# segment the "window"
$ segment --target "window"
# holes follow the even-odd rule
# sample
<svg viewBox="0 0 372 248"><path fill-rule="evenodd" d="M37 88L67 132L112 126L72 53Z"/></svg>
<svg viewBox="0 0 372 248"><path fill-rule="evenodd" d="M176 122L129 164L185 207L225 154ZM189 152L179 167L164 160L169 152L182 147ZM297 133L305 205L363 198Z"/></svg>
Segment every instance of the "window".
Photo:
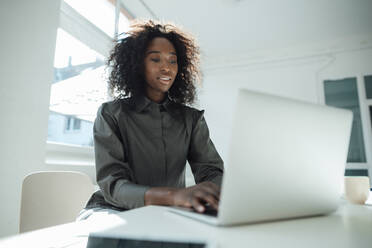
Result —
<svg viewBox="0 0 372 248"><path fill-rule="evenodd" d="M371 154L370 150L372 139L372 75L367 75L363 77L356 77L358 76L334 80L327 80L323 81L325 97L325 103L331 106L348 109L353 112L353 122L348 154L347 161L349 165L349 169L364 169L368 168L367 164L371 164Z"/></svg>
<svg viewBox="0 0 372 248"><path fill-rule="evenodd" d="M372 75L366 75L368 76L364 76L364 80L366 92L366 98L368 99L372 99Z"/></svg>
<svg viewBox="0 0 372 248"><path fill-rule="evenodd" d="M336 80L328 80L324 81L324 87L326 102L326 104L332 106L352 110L353 114L353 118L352 131L350 140L349 147L347 162L366 162L365 149L363 137L363 133L362 126L361 117L357 87L357 82L356 78L346 78L348 79Z"/></svg>
<svg viewBox="0 0 372 248"><path fill-rule="evenodd" d="M75 145L88 147L93 145L92 129L97 110L101 104L109 99L107 88L107 77L105 69L105 60L112 45L112 39L119 30L123 31L127 30L129 22L128 18L129 14L122 7L118 13L115 12L116 4L115 0L63 0L61 6L60 26L57 32L54 66L54 79L51 86L50 111L48 125L48 142L54 142L67 145Z"/></svg>
<svg viewBox="0 0 372 248"><path fill-rule="evenodd" d="M84 0L63 0L82 16L101 30L111 37L113 37L115 32L115 7L113 3L107 0L90 0L88 1Z"/></svg>
<svg viewBox="0 0 372 248"><path fill-rule="evenodd" d="M50 114L48 132L48 140L61 143L80 145L91 145L90 141L92 136L92 127L96 112L100 104L108 99L107 90L107 86L104 76L104 57L91 48L77 39L61 28L58 29L54 65L54 80L51 87L50 110L53 114L53 119ZM82 121L86 128L81 128ZM56 118L55 115L60 115L62 118ZM61 124L66 122L65 127ZM74 138L70 136L77 136Z"/></svg>
<svg viewBox="0 0 372 248"><path fill-rule="evenodd" d="M81 120L77 118L71 117L67 117L66 120L66 125L65 129L67 132L72 131L77 131L81 130Z"/></svg>
<svg viewBox="0 0 372 248"><path fill-rule="evenodd" d="M364 81L364 83L366 94L366 104L368 108L369 120L369 127L372 131L372 75L367 75L363 77Z"/></svg>
<svg viewBox="0 0 372 248"><path fill-rule="evenodd" d="M116 4L114 0L63 0L82 16L101 30L106 34L111 37L115 37L115 4ZM118 33L128 30L129 20L132 16L122 7L120 7L119 17L118 24L119 28Z"/></svg>

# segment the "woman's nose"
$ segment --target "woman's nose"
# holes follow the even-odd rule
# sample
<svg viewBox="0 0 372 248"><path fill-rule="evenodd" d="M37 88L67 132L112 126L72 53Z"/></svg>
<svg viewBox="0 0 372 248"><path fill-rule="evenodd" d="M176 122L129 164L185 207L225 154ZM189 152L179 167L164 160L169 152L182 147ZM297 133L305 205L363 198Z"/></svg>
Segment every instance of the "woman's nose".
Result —
<svg viewBox="0 0 372 248"><path fill-rule="evenodd" d="M169 72L170 70L169 66L163 63L161 67L161 71L164 72Z"/></svg>

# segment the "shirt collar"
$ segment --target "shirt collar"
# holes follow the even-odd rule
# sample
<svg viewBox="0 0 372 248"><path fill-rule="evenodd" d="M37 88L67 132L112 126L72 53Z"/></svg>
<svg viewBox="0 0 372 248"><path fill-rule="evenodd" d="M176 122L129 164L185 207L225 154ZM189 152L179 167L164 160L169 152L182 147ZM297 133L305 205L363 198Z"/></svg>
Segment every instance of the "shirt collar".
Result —
<svg viewBox="0 0 372 248"><path fill-rule="evenodd" d="M152 101L145 96L138 96L134 97L132 103L134 108L137 112L141 112L146 109L152 105L162 106L168 111L170 110L171 100L168 94L167 95L163 102L159 104L155 102Z"/></svg>

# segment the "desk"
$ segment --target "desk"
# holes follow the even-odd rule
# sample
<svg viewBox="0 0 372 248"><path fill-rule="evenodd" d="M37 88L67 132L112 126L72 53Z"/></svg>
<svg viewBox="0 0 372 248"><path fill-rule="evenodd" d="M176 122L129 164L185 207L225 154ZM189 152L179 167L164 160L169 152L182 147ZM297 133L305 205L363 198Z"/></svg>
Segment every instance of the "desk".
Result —
<svg viewBox="0 0 372 248"><path fill-rule="evenodd" d="M201 241L206 240L213 240L221 247L332 247L342 248L347 247L366 247L372 248L372 205L354 205L344 202L337 211L330 215L317 217L297 219L232 227L215 227L168 212L167 207L155 206L150 206L116 214L98 216L94 219L47 228L7 238L0 241L0 247L84 247L81 242L91 233L99 233L110 237L127 236L139 238L144 237L158 239L174 240L181 239Z"/></svg>

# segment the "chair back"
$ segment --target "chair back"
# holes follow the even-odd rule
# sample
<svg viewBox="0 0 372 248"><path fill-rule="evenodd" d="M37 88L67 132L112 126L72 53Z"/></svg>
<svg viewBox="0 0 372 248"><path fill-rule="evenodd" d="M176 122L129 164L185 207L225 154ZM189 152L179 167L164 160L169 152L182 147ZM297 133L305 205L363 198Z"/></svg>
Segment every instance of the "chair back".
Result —
<svg viewBox="0 0 372 248"><path fill-rule="evenodd" d="M74 221L80 211L84 208L86 203L95 189L89 177L85 174L79 172L67 171L44 171L42 172L36 172L28 175L24 178L22 186L20 221L20 233L24 232L70 222Z"/></svg>

